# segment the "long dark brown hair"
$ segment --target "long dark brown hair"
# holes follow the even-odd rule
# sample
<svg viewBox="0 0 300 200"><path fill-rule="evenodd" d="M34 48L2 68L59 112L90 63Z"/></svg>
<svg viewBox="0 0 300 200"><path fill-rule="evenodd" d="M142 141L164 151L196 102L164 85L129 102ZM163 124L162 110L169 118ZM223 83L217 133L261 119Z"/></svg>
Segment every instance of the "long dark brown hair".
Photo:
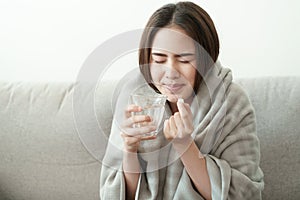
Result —
<svg viewBox="0 0 300 200"><path fill-rule="evenodd" d="M199 6L191 2L177 2L179 3L165 5L153 13L148 22L145 29L144 29L140 43L139 54L139 64L141 72L151 87L158 91L152 82L149 65L150 64L151 48L153 40L157 32L161 28L171 27L172 25L176 25L182 28L186 32L188 36L194 40L195 44L197 64L197 73L195 79L194 92L197 93L198 88L202 80L202 76L208 71L213 63L217 60L219 53L219 40L217 32L212 20L206 11Z"/></svg>

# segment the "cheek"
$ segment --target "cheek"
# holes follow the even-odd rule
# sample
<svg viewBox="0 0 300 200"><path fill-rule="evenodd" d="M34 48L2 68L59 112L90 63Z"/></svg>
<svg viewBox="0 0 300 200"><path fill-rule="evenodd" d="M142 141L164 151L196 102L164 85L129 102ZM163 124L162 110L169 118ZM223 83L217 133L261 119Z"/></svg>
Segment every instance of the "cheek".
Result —
<svg viewBox="0 0 300 200"><path fill-rule="evenodd" d="M193 72L191 72L190 77L190 79L189 79L192 86L193 87L194 87L196 76L196 70L193 70Z"/></svg>
<svg viewBox="0 0 300 200"><path fill-rule="evenodd" d="M163 73L163 72L160 67L151 65L150 68L150 72L152 79L154 82L158 82L162 79Z"/></svg>
<svg viewBox="0 0 300 200"><path fill-rule="evenodd" d="M196 74L196 70L195 68L191 66L189 69L190 70L182 70L182 74L185 78L187 82L188 81L191 85L193 87L195 82Z"/></svg>

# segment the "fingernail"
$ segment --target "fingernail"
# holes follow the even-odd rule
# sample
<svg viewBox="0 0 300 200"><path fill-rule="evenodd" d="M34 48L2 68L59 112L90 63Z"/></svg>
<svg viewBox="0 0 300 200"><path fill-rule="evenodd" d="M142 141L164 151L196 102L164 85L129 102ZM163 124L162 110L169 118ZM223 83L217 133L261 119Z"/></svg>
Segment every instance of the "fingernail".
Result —
<svg viewBox="0 0 300 200"><path fill-rule="evenodd" d="M176 102L180 103L184 103L184 99L182 98L178 98L178 101Z"/></svg>

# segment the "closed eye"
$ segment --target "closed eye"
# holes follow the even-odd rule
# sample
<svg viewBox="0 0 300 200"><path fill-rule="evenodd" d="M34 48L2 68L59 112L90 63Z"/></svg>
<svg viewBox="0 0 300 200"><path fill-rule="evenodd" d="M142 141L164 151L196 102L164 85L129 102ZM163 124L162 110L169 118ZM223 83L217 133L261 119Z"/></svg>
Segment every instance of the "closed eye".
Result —
<svg viewBox="0 0 300 200"><path fill-rule="evenodd" d="M154 60L155 63L161 64L165 62L164 60L162 61L160 61Z"/></svg>
<svg viewBox="0 0 300 200"><path fill-rule="evenodd" d="M178 62L186 64L187 63L189 63L189 61L185 60L181 60Z"/></svg>

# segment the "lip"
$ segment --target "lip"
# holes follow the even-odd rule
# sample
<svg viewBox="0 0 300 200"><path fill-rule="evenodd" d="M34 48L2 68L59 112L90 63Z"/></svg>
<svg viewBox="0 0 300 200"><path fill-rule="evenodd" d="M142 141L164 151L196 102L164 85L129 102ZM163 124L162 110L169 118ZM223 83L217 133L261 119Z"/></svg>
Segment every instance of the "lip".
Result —
<svg viewBox="0 0 300 200"><path fill-rule="evenodd" d="M184 84L163 84L163 86L171 92L173 93L177 92L183 88L184 86Z"/></svg>

